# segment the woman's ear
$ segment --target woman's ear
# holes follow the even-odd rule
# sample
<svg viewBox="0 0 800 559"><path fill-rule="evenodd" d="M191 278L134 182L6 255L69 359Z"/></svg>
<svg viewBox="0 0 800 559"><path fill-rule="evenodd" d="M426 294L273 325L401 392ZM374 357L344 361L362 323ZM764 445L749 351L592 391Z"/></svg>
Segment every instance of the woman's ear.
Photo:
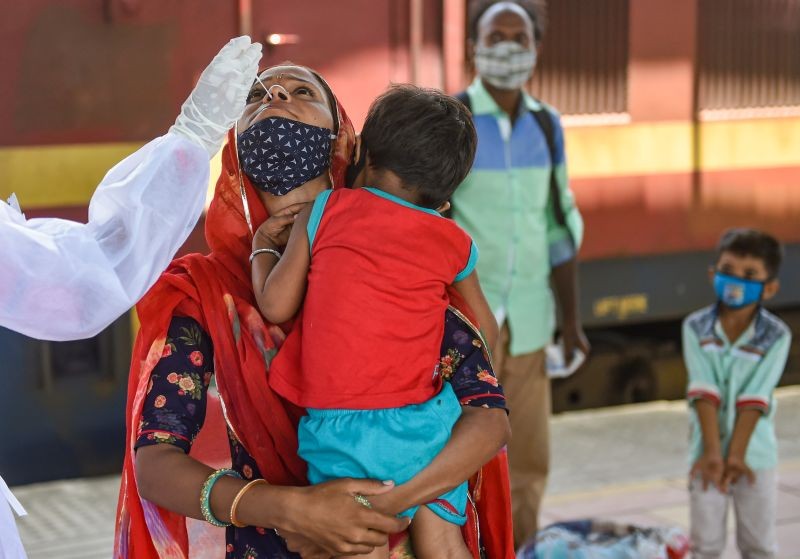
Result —
<svg viewBox="0 0 800 559"><path fill-rule="evenodd" d="M441 214L446 212L451 209L451 205L449 201L447 201L438 207L436 211Z"/></svg>

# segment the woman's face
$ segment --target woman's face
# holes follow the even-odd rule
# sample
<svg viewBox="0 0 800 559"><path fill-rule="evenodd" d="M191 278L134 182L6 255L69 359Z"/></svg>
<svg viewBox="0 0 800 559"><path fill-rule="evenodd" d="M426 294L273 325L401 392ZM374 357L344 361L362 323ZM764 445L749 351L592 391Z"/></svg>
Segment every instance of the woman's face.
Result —
<svg viewBox="0 0 800 559"><path fill-rule="evenodd" d="M256 81L251 88L244 113L238 123L238 131L243 131L255 123L272 116L278 116L316 126L333 129L334 119L331 110L331 105L325 90L317 79L308 69L295 66L278 66L265 70L260 76L260 82ZM266 94L265 87L270 90L271 95Z"/></svg>
<svg viewBox="0 0 800 559"><path fill-rule="evenodd" d="M251 88L245 110L237 125L240 133L255 123L270 117L281 117L333 130L334 122L330 100L325 90L318 80L308 69L296 66L276 66L262 72ZM291 206L296 206L291 210L296 213L305 205L312 202L320 192L331 187L327 172L295 189L282 196L278 196L258 190L258 195L270 215L274 215ZM265 87L270 90L271 95L266 94Z"/></svg>

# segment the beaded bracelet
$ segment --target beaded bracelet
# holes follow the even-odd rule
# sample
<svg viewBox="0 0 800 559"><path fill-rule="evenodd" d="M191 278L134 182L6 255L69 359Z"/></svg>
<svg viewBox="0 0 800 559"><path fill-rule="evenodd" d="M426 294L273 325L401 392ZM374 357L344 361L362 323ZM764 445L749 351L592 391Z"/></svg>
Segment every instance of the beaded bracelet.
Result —
<svg viewBox="0 0 800 559"><path fill-rule="evenodd" d="M202 487L200 497L200 504L201 512L205 520L211 524L218 527L230 527L231 523L222 522L213 515L210 504L210 495L214 485L220 478L227 475L235 478L242 479L242 476L237 472L231 469L217 469L207 478Z"/></svg>

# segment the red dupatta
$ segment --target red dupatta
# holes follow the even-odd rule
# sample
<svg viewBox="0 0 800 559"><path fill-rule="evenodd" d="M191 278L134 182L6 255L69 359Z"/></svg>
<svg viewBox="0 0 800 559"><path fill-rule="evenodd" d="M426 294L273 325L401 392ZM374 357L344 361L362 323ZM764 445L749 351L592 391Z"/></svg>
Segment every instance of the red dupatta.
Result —
<svg viewBox="0 0 800 559"><path fill-rule="evenodd" d="M126 409L127 440L117 513L114 559L182 559L190 557L190 542L203 542L192 546L192 558L204 548L219 549L219 556L224 553L220 530L193 520L188 531L186 518L138 497L134 464L134 444L151 373L163 354L168 327L173 315L188 316L197 321L213 340L215 377L224 409L216 398L209 397L206 423L192 448L191 456L216 468L230 463L226 423L254 459L266 481L278 485L306 485L305 466L297 455L296 425L303 412L271 391L267 382L268 365L287 334L279 326L266 323L258 311L252 291L248 261L253 233L269 216L249 180L240 172L233 130L222 153L222 170L206 220L205 231L210 254L192 254L175 260L137 306L141 326L133 349ZM490 558L513 559L507 467L502 453L495 460L497 468L486 467L476 490L476 506L482 521L472 517L465 530L475 554L478 525ZM344 173L352 157L355 138L353 127L342 107L337 102L339 129L329 172L335 188L344 185ZM223 411L225 422L218 420Z"/></svg>

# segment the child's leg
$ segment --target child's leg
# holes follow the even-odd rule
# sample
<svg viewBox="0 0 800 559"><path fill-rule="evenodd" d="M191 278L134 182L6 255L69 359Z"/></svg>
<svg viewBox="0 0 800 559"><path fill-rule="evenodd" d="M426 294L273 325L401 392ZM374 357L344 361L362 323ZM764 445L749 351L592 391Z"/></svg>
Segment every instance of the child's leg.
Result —
<svg viewBox="0 0 800 559"><path fill-rule="evenodd" d="M462 536L460 527L441 518L425 506L421 506L415 515L409 529L410 533L412 546L417 559L472 559L472 555L467 548Z"/></svg>
<svg viewBox="0 0 800 559"><path fill-rule="evenodd" d="M731 487L737 523L737 545L744 559L770 559L776 556L776 540L775 533L776 517L775 513L776 497L776 469L755 470L755 483L751 485L747 479L741 478Z"/></svg>
<svg viewBox="0 0 800 559"><path fill-rule="evenodd" d="M726 525L728 505L728 496L719 492L717 488L711 485L704 491L702 480L694 477L690 482L690 523L692 554L693 559L718 559L724 551L726 540Z"/></svg>

